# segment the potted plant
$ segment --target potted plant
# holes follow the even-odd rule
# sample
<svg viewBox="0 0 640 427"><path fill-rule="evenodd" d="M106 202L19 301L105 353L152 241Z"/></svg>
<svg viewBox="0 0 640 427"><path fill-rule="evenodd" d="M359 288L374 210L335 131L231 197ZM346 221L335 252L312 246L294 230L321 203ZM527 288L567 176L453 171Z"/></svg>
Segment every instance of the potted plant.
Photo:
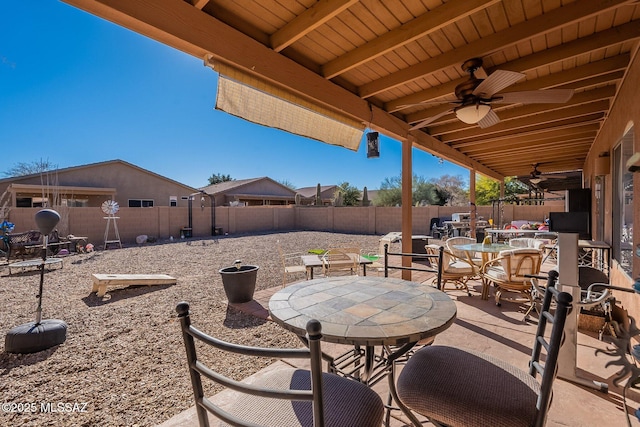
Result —
<svg viewBox="0 0 640 427"><path fill-rule="evenodd" d="M229 303L243 303L252 301L255 289L258 267L253 265L242 265L242 260L236 260L233 266L223 268L219 270L222 278L224 290Z"/></svg>

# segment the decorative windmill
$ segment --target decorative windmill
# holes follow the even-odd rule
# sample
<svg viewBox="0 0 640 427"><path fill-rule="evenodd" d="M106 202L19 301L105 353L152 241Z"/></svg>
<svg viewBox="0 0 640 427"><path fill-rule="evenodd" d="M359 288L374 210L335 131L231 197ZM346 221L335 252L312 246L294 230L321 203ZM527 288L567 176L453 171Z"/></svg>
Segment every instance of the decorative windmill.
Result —
<svg viewBox="0 0 640 427"><path fill-rule="evenodd" d="M113 243L117 243L121 249L122 247L116 220L120 218L115 216L119 209L119 205L116 201L112 200L108 200L102 203L101 208L104 213L109 216L103 217L107 222L104 237L104 249L106 250L109 244ZM109 231L112 222L115 235L115 239L109 239Z"/></svg>

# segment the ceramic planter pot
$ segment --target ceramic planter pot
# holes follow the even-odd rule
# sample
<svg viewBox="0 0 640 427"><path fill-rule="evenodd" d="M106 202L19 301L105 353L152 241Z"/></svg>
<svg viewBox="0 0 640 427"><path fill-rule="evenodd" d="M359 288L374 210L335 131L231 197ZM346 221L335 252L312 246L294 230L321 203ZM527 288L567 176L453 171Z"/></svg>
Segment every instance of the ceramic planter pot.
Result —
<svg viewBox="0 0 640 427"><path fill-rule="evenodd" d="M243 265L238 268L237 266L226 267L219 270L221 275L225 292L229 303L243 303L252 301L255 289L258 268L260 267L251 265Z"/></svg>

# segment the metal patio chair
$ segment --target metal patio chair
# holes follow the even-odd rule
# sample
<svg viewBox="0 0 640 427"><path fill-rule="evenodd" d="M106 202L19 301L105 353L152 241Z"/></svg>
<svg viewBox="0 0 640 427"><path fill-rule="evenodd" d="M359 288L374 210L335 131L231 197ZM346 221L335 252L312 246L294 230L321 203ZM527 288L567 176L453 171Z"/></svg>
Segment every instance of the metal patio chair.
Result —
<svg viewBox="0 0 640 427"><path fill-rule="evenodd" d="M320 342L322 336L321 325L317 320L310 320L306 327L309 348L298 349L264 348L253 347L226 342L208 335L191 325L188 302L180 302L176 308L181 326L200 427L209 427L208 412L223 421L222 425L249 427L263 426L274 427L335 427L344 426L379 427L382 423L384 407L379 395L364 384L329 373L321 372L322 354ZM306 370L287 367L271 371L250 384L231 379L223 373L205 365L197 355L195 340L227 353L224 357L233 358L235 354L268 358L305 359L310 362L310 370ZM203 395L202 376L237 392L238 396L229 409L225 409ZM208 348L198 347L204 353Z"/></svg>
<svg viewBox="0 0 640 427"><path fill-rule="evenodd" d="M570 294L551 288L551 292L546 292L529 365L528 373L497 358L482 353L454 347L435 345L422 348L410 358L398 377L397 390L401 403L413 411L425 416L436 426L444 425L460 427L490 426L495 427L544 426L552 395L552 385L556 376L558 355L564 332L564 325L573 300ZM552 323L550 339L545 338L546 323ZM549 311L552 299L556 300L554 314ZM543 365L540 358L543 350L547 354ZM536 381L536 374L541 374L541 382Z"/></svg>

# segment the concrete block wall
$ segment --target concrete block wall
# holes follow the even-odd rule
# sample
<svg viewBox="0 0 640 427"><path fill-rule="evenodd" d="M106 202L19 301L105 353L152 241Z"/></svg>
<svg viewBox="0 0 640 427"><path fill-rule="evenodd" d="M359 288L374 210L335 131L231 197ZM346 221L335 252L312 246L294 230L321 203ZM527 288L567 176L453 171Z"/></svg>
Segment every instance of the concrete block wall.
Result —
<svg viewBox="0 0 640 427"><path fill-rule="evenodd" d="M294 230L306 230L384 235L390 232L401 230L402 211L400 207L323 207L290 205L286 206L223 207L215 207L215 226L230 234ZM189 226L188 207L154 207L150 208L121 208L117 214L120 237L123 243L134 243L137 235L144 234L162 239L179 238L181 228ZM105 214L98 208L63 208L60 229L62 235L73 234L77 236L87 236L94 245L102 245L106 225ZM451 217L452 213L470 211L467 207L450 207L429 206L412 208L413 234L428 234L431 217ZM552 211L561 210L556 206L525 206L503 205L503 222L520 219L542 221ZM192 233L194 237L211 237L211 207L202 208L198 205L192 208ZM16 224L16 232L36 229L34 217L39 208L12 208L9 213L9 220ZM477 214L485 219L492 218L492 206L482 206L477 209Z"/></svg>

